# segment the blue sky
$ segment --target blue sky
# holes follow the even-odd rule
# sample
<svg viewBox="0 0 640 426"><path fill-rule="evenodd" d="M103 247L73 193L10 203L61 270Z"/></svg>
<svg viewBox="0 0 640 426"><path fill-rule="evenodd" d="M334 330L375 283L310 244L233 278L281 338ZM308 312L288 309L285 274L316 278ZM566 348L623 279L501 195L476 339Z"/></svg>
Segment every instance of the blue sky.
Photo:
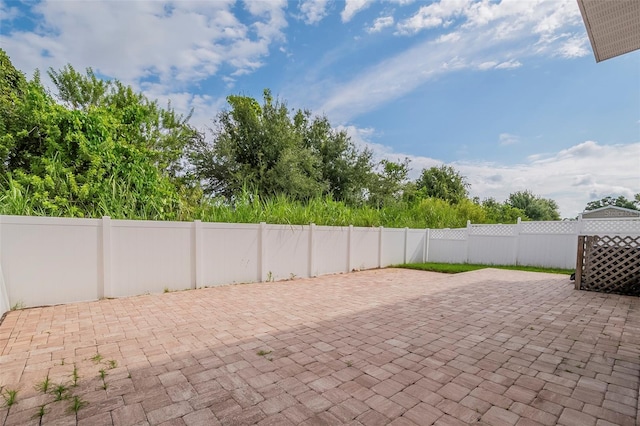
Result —
<svg viewBox="0 0 640 426"><path fill-rule="evenodd" d="M512 191L527 190L558 202L563 217L575 217L590 200L618 194L631 198L640 191L640 51L596 63L575 0L450 0L428 1L395 0L376 2L358 0L336 1L267 1L251 2L221 1L26 1L0 0L0 46L6 50L15 65L30 77L35 69L59 68L70 62L77 70L91 67L104 77L118 79L184 112L194 109L192 123L204 129L233 93L260 98L265 87L295 108L307 108L317 114L326 114L335 127L347 131L357 145L371 147L379 159L411 159L412 179L425 167L450 164L468 178L472 196L505 200Z"/></svg>

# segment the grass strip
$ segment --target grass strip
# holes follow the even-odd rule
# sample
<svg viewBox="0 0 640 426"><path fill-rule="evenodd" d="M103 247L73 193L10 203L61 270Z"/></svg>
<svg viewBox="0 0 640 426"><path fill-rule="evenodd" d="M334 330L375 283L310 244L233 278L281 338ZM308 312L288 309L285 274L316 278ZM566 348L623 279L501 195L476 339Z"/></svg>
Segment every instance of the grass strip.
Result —
<svg viewBox="0 0 640 426"><path fill-rule="evenodd" d="M573 269L564 269L528 266L514 265L493 265L471 264L460 264L438 263L416 263L397 265L393 267L447 273L452 274L477 270L487 268L491 268L522 271L561 274L571 275L574 271Z"/></svg>

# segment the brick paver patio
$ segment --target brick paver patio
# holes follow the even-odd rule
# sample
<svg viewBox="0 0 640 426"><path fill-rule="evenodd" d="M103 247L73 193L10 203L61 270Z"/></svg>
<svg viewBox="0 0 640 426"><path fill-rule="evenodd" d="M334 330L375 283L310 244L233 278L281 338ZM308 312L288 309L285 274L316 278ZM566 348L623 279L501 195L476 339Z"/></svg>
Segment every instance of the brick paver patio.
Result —
<svg viewBox="0 0 640 426"><path fill-rule="evenodd" d="M241 285L22 310L10 312L0 326L0 383L5 400L16 389L16 404L0 409L0 425L46 424L131 425L305 424L424 425L488 424L493 425L638 425L638 392L640 377L640 298L575 291L567 276L490 269L451 276L417 271L389 269L282 282ZM67 398L57 401L51 388L63 384L57 391ZM46 395L42 390L47 374L51 384ZM75 366L77 387L72 386Z"/></svg>

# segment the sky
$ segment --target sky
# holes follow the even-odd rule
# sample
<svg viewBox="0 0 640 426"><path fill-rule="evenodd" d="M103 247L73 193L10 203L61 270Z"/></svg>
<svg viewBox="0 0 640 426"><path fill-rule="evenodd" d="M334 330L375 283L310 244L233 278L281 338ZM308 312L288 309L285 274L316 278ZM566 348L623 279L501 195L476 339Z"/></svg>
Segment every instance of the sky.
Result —
<svg viewBox="0 0 640 426"><path fill-rule="evenodd" d="M576 0L440 0L430 1L390 0L377 2L362 0L237 1L225 0L191 1L75 1L0 0L0 47L8 53L14 65L30 78L35 70L61 69L66 63L81 71L90 66L102 78L115 78L184 113L193 109L191 123L203 130L211 126L216 113L227 107L226 96L239 94L261 99L265 87L292 108L327 116L336 129L347 131L356 146L372 148L377 159L410 160L412 180L425 168L449 164L468 179L471 196L505 201L510 193L527 190L558 203L562 217L575 218L590 201L621 194L631 200L640 190L640 50L596 64Z"/></svg>

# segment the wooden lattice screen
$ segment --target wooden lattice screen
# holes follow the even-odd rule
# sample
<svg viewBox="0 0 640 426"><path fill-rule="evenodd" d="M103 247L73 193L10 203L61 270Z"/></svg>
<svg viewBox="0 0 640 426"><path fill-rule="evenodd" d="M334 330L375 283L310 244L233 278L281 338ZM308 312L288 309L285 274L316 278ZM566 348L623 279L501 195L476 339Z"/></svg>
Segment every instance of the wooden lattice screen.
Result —
<svg viewBox="0 0 640 426"><path fill-rule="evenodd" d="M610 293L640 296L640 236L633 237L629 236L579 236L575 285L577 289Z"/></svg>

